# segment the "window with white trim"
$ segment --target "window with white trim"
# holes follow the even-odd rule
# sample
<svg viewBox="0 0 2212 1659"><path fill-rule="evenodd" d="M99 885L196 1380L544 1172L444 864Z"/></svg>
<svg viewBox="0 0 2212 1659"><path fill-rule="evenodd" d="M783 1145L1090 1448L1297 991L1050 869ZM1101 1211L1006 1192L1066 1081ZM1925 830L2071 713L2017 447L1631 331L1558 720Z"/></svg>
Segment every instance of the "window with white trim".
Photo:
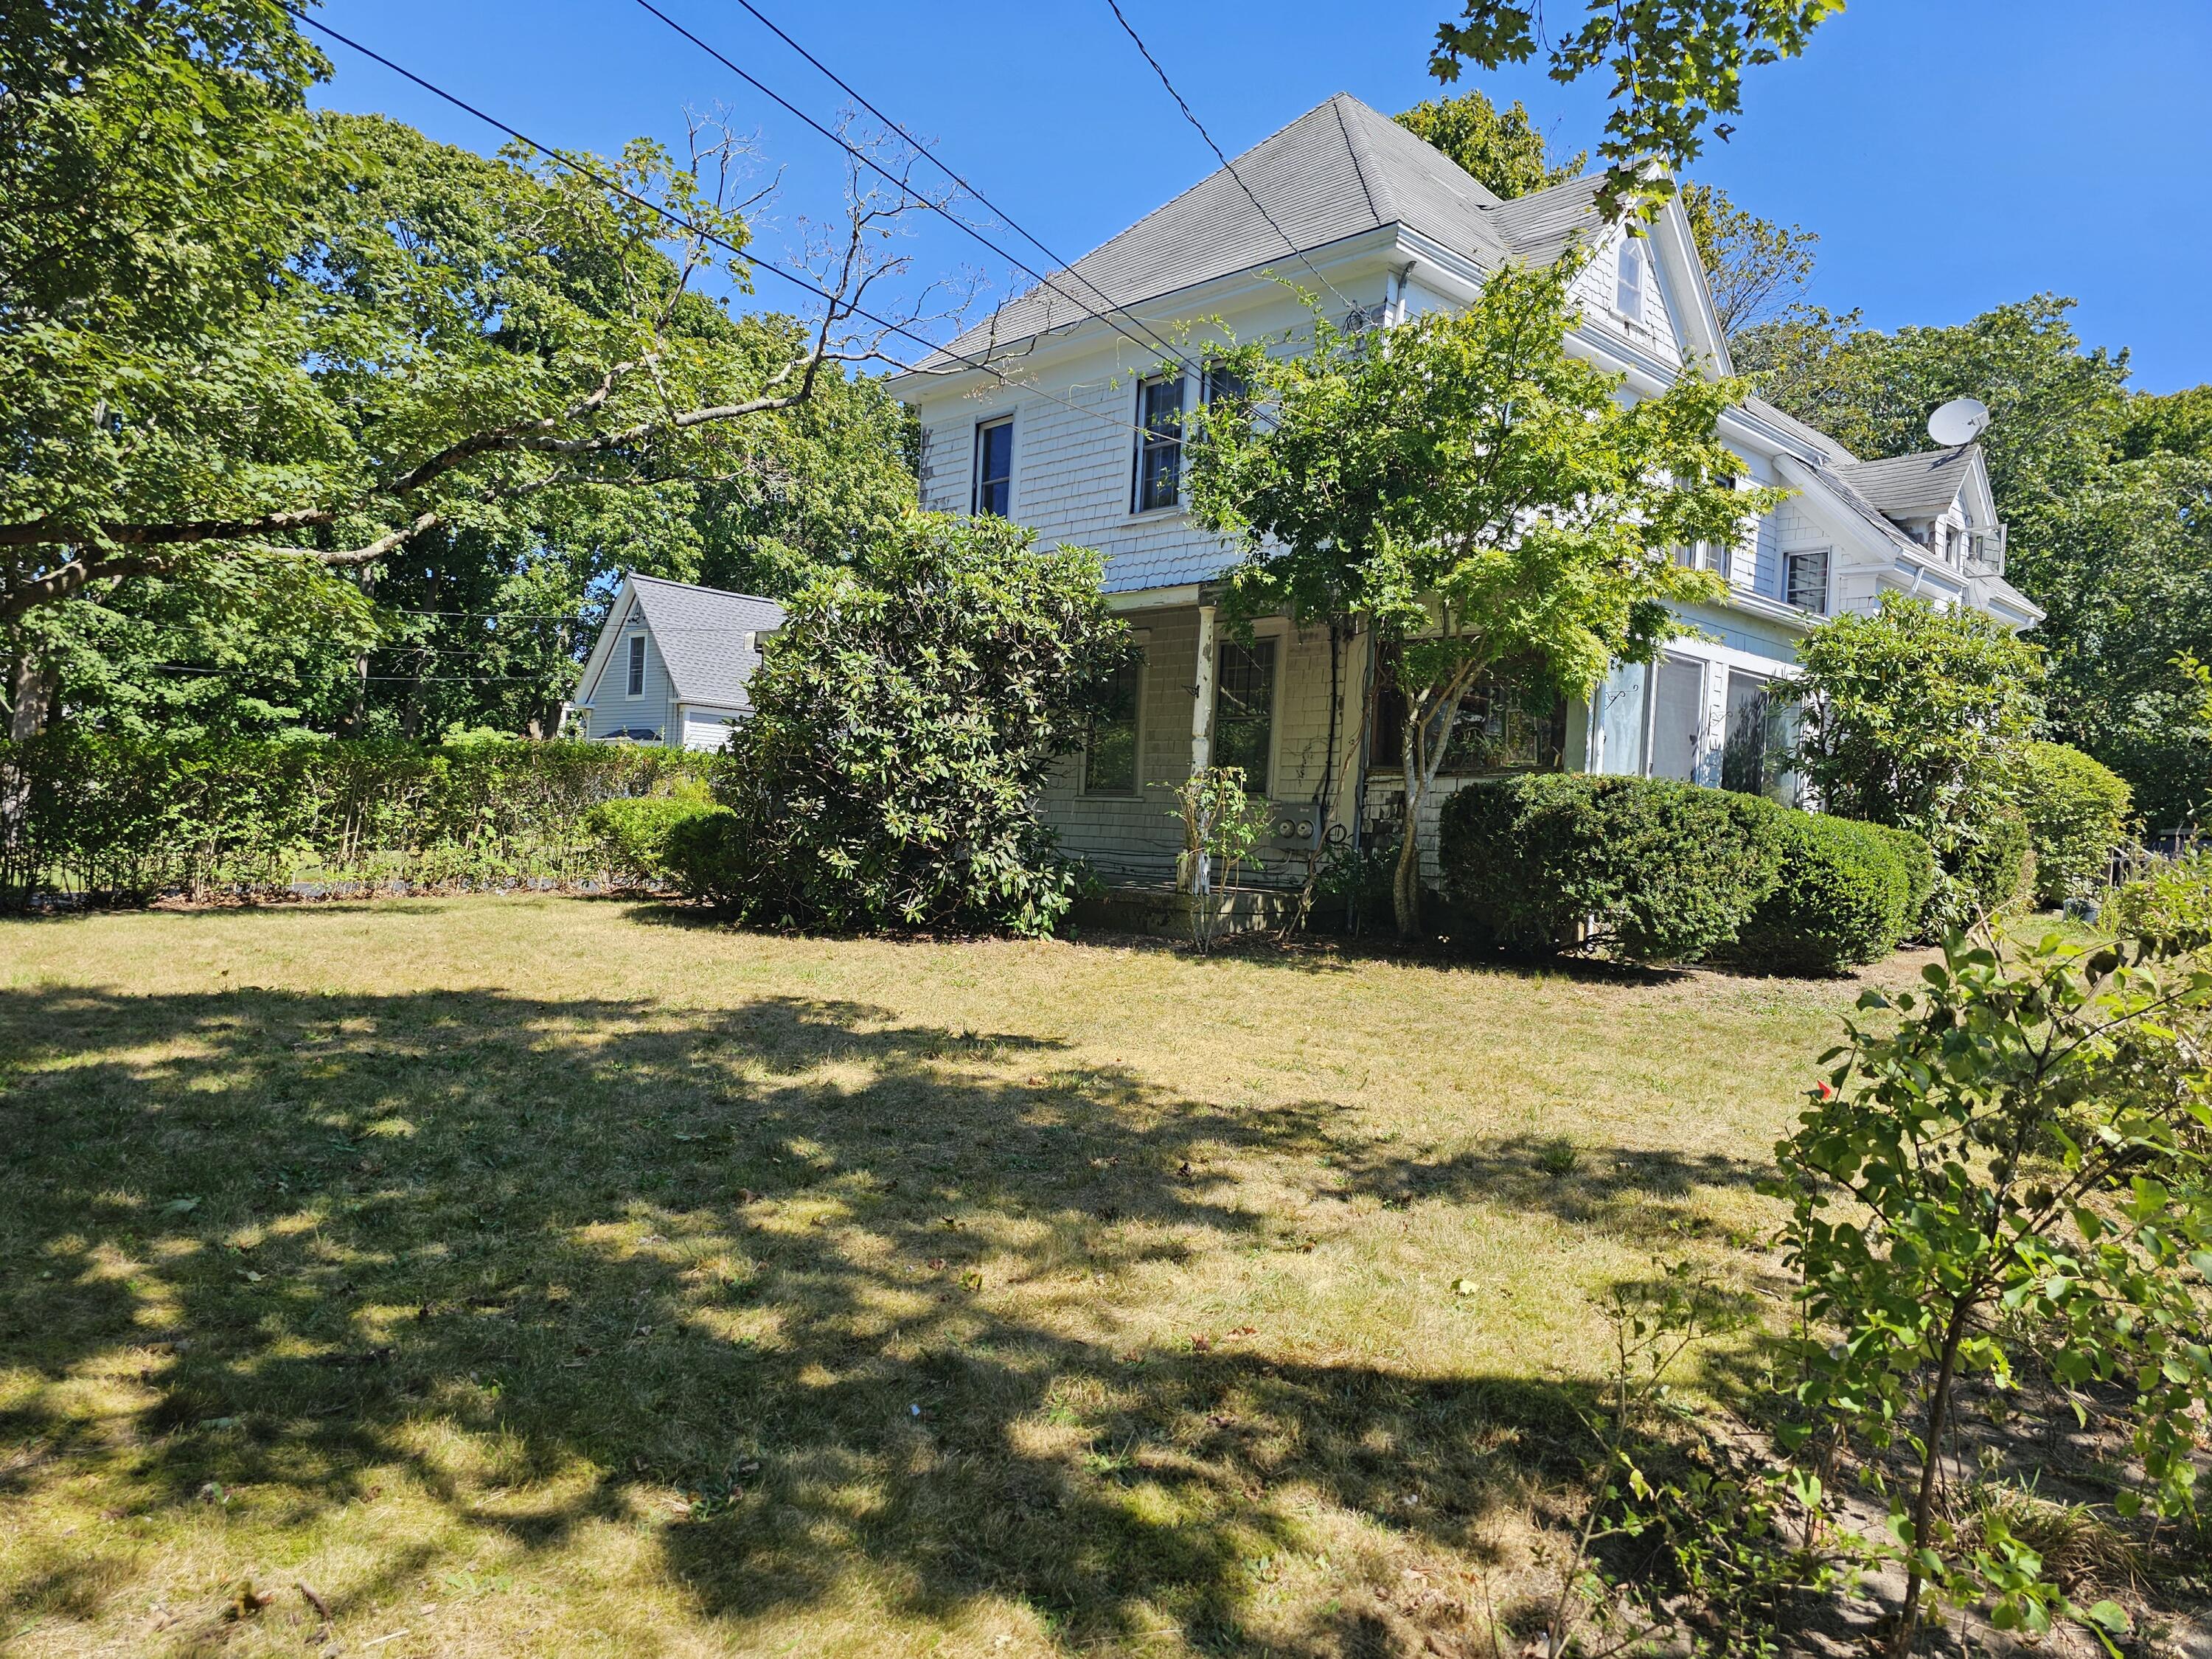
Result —
<svg viewBox="0 0 2212 1659"><path fill-rule="evenodd" d="M1826 549L1788 554L1785 564L1785 599L1791 605L1820 614L1827 613L1830 566L1830 551Z"/></svg>
<svg viewBox="0 0 2212 1659"><path fill-rule="evenodd" d="M1013 434L1012 416L1005 416L980 424L976 428L975 477L971 513L975 515L1010 516Z"/></svg>
<svg viewBox="0 0 2212 1659"><path fill-rule="evenodd" d="M627 668L626 695L632 697L643 696L646 660L646 638L642 633L632 635L627 642L629 653Z"/></svg>
<svg viewBox="0 0 2212 1659"><path fill-rule="evenodd" d="M1645 283L1645 250L1642 241L1632 237L1623 240L1617 261L1616 308L1628 319L1640 323L1644 317L1644 293Z"/></svg>

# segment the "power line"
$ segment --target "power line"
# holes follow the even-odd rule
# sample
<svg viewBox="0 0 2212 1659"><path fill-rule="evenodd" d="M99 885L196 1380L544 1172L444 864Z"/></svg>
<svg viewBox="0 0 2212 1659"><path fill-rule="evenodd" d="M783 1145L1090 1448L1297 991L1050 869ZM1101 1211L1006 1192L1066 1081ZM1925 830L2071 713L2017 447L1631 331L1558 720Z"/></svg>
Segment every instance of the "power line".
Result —
<svg viewBox="0 0 2212 1659"><path fill-rule="evenodd" d="M860 106L945 175L957 188L976 201L1036 249L1063 275L1080 282L1108 311L1118 311L1170 355L1182 360L1182 354L1125 306L1116 306L1098 285L1079 273L1074 263L1060 255L861 94L763 13L751 0L737 0L740 6Z"/></svg>
<svg viewBox="0 0 2212 1659"><path fill-rule="evenodd" d="M636 0L637 4L745 82L901 191L902 195L941 216L1040 284L1080 307L1085 302L1059 286L941 204L924 196L863 150L792 103L648 0ZM1148 342L1130 332L1102 311L1088 310L1075 323L1094 319L1104 321L1125 339L1147 351L1163 349L1188 368L1190 365L1171 345L1156 335Z"/></svg>
<svg viewBox="0 0 2212 1659"><path fill-rule="evenodd" d="M720 247L746 262L748 267L766 271L845 312L924 348L931 354L992 375L1001 386L1028 391L1046 400L1135 436L1145 436L1143 428L1072 402L1032 385L1024 389L988 362L965 356L845 301L809 280L780 266L762 261L728 240L689 222L665 207L652 202L570 156L543 144L513 126L305 13L294 10L291 15L298 21L363 55L426 91L567 168L586 178L682 230ZM916 366L901 363L899 367L911 370Z"/></svg>
<svg viewBox="0 0 2212 1659"><path fill-rule="evenodd" d="M1267 210L1176 88L1164 70L1121 11L1117 0L1107 0L1114 15L1183 113L1252 205L1304 267L1340 301L1348 306L1352 304L1313 264Z"/></svg>

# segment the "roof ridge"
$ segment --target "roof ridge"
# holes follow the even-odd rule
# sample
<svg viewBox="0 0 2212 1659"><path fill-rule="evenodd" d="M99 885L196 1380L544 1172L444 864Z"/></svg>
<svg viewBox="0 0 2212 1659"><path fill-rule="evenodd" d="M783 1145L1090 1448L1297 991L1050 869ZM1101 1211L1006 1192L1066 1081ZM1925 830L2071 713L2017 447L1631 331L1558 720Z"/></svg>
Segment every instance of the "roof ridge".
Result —
<svg viewBox="0 0 2212 1659"><path fill-rule="evenodd" d="M633 571L627 574L627 579L634 584L647 583L681 588L697 592L750 600L758 603L780 605L783 603L769 596L709 586L700 583L686 582Z"/></svg>
<svg viewBox="0 0 2212 1659"><path fill-rule="evenodd" d="M1370 162L1378 159L1372 156L1363 156L1364 143L1354 135L1351 123L1346 118L1344 105L1358 103L1349 93L1339 92L1327 101L1335 117L1354 170L1377 226L1395 222L1399 216L1395 210L1386 211L1383 203L1376 199L1376 180L1370 176ZM1386 198L1390 195L1386 185L1383 192Z"/></svg>

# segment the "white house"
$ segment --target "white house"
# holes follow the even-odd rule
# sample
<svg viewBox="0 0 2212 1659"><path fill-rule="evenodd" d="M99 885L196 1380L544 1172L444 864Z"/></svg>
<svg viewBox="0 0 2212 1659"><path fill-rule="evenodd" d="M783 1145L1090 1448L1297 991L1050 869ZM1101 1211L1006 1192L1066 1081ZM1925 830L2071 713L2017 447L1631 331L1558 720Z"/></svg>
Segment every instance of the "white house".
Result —
<svg viewBox="0 0 2212 1659"><path fill-rule="evenodd" d="M572 706L586 716L585 735L592 740L628 740L696 750L715 750L724 741L730 726L750 714L748 684L759 659L759 642L783 624L784 609L770 599L634 574L625 578L580 675Z"/></svg>
<svg viewBox="0 0 2212 1659"><path fill-rule="evenodd" d="M1159 372L1180 330L1224 326L1243 338L1294 330L1304 315L1285 280L1343 305L1350 327L1388 326L1415 312L1467 304L1503 261L1552 261L1579 237L1597 247L1576 290L1583 313L1569 349L1626 377L1631 395L1656 393L1681 371L1726 375L1729 360L1684 214L1671 204L1642 240L1607 228L1594 211L1595 177L1504 202L1421 139L1348 95L1335 95L892 382L920 413L921 504L944 512L1002 514L1035 529L1042 543L1092 546L1108 556L1107 589L1144 646L1143 663L1045 803L1066 845L1110 873L1157 877L1170 870L1179 836L1169 791L1200 765L1243 763L1277 805L1281 852L1316 833L1333 695L1339 732L1358 732L1364 642L1332 668L1327 635L1262 621L1249 647L1216 635L1214 596L1235 551L1189 520L1181 494L1176 416L1201 396L1191 375ZM1796 492L1738 545L1685 550L1727 579L1728 600L1684 613L1707 638L1679 641L1656 667L1620 666L1590 703L1532 715L1504 700L1473 699L1456 739L1462 772L1544 765L1771 788L1778 746L1764 688L1792 672L1796 643L1826 614L1872 606L1885 589L1982 609L2021 629L2042 614L2004 580L2003 543L1980 453L1972 447L1870 462L1755 398L1729 412L1719 433L1750 479ZM1356 744L1333 768L1340 820L1357 801L1372 819L1401 801L1395 743ZM962 356L991 359L999 374L960 366Z"/></svg>

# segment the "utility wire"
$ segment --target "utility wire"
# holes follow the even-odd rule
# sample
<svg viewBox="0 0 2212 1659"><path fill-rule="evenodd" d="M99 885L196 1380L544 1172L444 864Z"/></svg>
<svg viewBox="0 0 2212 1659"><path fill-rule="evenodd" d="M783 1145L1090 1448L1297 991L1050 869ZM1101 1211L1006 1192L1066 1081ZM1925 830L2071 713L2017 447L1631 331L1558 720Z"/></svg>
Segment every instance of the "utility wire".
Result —
<svg viewBox="0 0 2212 1659"><path fill-rule="evenodd" d="M585 177L684 231L714 245L746 262L748 268L764 270L845 312L924 348L929 353L992 375L1001 386L1028 392L1083 416L1142 438L1144 429L1129 422L1085 407L1032 385L1022 387L988 362L965 356L843 300L811 281L781 267L762 261L726 239L692 224L664 206L655 204L571 156L544 145L507 124L310 15L294 9L295 20L345 46L561 166ZM899 364L910 371L915 365Z"/></svg>
<svg viewBox="0 0 2212 1659"><path fill-rule="evenodd" d="M1030 266L941 204L924 196L863 150L792 103L648 0L635 0L638 5L745 82L899 190L903 195L958 228L1010 264L1062 298L1082 308L1085 302ZM1149 342L1127 331L1104 312L1088 309L1069 326L1092 319L1104 321L1123 337L1149 353L1156 349L1164 350L1188 368L1188 363L1176 349L1155 335Z"/></svg>
<svg viewBox="0 0 2212 1659"><path fill-rule="evenodd" d="M1310 274L1341 302L1350 307L1352 303L1325 277L1267 210L1176 88L1164 70L1122 12L1117 0L1107 0L1114 16L1161 82L1186 118L1203 139L1251 204Z"/></svg>
<svg viewBox="0 0 2212 1659"><path fill-rule="evenodd" d="M736 0L742 8L886 128L905 141L919 156L927 160L957 186L1039 252L1062 275L1081 283L1106 310L1097 313L1104 320L1107 312L1118 311L1170 355L1182 360L1181 352L1126 307L1115 306L1098 285L1079 273L1075 264L1060 255L977 188L779 26L750 0ZM1017 269L1030 270L1016 261Z"/></svg>

